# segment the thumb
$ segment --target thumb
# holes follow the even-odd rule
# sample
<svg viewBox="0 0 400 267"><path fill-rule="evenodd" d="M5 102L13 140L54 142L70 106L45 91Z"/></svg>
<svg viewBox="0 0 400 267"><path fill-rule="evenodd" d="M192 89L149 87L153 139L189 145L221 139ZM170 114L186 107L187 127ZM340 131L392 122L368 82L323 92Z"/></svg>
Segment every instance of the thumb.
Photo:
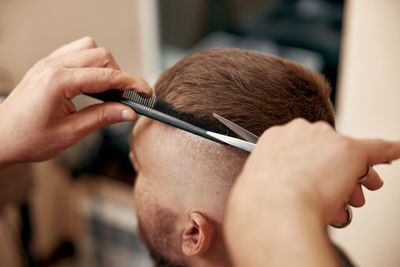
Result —
<svg viewBox="0 0 400 267"><path fill-rule="evenodd" d="M68 119L67 125L72 125L73 133L72 133L76 138L80 139L98 130L103 127L114 123L126 121L132 121L136 120L137 116L136 112L132 109L124 105L117 103L109 102L104 103L95 104L85 108L80 111L69 116Z"/></svg>

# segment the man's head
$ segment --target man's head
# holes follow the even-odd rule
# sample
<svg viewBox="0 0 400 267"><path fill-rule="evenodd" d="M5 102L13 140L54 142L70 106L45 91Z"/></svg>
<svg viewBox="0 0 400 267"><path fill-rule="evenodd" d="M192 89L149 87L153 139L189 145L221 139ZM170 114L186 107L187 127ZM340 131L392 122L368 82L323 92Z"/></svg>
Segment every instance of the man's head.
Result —
<svg viewBox="0 0 400 267"><path fill-rule="evenodd" d="M235 148L220 144L146 118L141 118L135 127L131 143L131 159L138 173L135 186L134 195L141 234L160 266L169 266L182 265L197 266L230 265L222 238L221 227L226 200L230 189L247 157L246 153ZM190 113L201 119L218 124L212 116L213 112L222 116L258 135L271 126L283 124L297 117L302 117L310 121L324 120L334 125L333 109L329 99L330 87L323 77L294 63L275 57L255 52L235 49L209 49L186 57L161 75L155 87L155 93L158 98L173 104L178 110Z"/></svg>

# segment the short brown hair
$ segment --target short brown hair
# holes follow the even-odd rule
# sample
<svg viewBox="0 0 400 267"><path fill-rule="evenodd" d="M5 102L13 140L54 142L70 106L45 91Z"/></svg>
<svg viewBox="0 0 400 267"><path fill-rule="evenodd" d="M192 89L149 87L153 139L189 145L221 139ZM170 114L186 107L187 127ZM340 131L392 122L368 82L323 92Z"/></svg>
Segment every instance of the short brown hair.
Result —
<svg viewBox="0 0 400 267"><path fill-rule="evenodd" d="M331 88L323 76L313 71L304 68L298 64L287 60L253 51L234 49L225 49L215 48L194 53L184 58L160 76L154 88L157 97L171 103L179 110L190 113L205 120L216 122L212 116L214 112L236 123L257 135L261 135L261 133L271 126L284 124L298 117L302 117L312 122L320 120L324 120L334 126L334 114L332 105L329 99Z"/></svg>
<svg viewBox="0 0 400 267"><path fill-rule="evenodd" d="M155 95L159 98L173 104L178 110L192 114L201 119L217 123L211 113L216 113L234 122L257 135L261 135L263 131L272 126L284 124L298 117L302 117L311 122L323 120L334 126L334 112L329 97L331 89L325 78L316 72L304 68L298 64L287 60L253 51L234 49L209 49L189 55L164 72L159 78L155 86ZM166 220L164 213L163 218L154 218L153 222L157 222L161 225L141 225L143 238L156 260L156 266L179 266L169 261L166 253L156 248L157 240L152 240L146 234L151 232L162 235L159 230L166 227L164 223L174 224L173 220ZM168 225L169 229L174 229L175 225Z"/></svg>

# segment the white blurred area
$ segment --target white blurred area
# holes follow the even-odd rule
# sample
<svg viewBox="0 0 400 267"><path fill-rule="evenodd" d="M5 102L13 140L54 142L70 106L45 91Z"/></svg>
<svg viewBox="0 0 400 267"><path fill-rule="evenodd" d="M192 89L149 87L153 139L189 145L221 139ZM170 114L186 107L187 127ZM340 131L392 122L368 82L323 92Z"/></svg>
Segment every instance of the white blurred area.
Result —
<svg viewBox="0 0 400 267"><path fill-rule="evenodd" d="M345 7L344 36L342 46L339 91L337 103L337 126L339 131L352 136L367 138L386 138L392 140L400 140L400 85L399 81L400 71L400 1L394 0L374 1L350 0ZM344 248L358 266L370 267L377 266L393 267L400 266L400 223L400 162L396 161L390 166L378 166L374 168L379 172L385 183L383 188L375 193L364 190L366 198L366 206L360 209L353 209L354 216L353 221L345 230L332 230L334 240Z"/></svg>

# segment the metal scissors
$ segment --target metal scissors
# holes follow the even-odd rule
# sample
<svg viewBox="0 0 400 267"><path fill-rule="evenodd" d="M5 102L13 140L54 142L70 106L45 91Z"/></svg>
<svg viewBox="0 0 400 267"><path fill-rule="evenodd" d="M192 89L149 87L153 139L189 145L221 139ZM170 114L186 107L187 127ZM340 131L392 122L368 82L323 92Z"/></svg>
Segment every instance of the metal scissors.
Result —
<svg viewBox="0 0 400 267"><path fill-rule="evenodd" d="M245 139L244 140L213 132L207 130L207 134L222 142L241 149L250 153L255 147L259 137L245 129L225 118L213 112L214 117L223 124L242 138Z"/></svg>

